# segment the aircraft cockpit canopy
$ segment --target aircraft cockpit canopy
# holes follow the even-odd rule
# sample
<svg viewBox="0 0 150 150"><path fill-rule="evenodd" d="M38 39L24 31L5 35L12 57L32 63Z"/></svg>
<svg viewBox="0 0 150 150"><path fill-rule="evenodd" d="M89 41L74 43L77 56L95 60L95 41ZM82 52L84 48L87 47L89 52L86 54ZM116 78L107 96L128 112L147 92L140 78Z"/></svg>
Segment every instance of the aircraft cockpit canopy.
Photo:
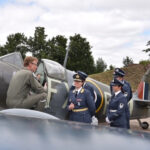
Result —
<svg viewBox="0 0 150 150"><path fill-rule="evenodd" d="M64 67L60 64L51 60L43 59L42 60L44 63L47 73L48 76L52 78L54 78L60 80L65 80L65 71Z"/></svg>
<svg viewBox="0 0 150 150"><path fill-rule="evenodd" d="M21 68L23 67L23 60L21 54L18 52L13 52L15 53L11 53L0 57L0 61L6 62L10 64L18 67Z"/></svg>

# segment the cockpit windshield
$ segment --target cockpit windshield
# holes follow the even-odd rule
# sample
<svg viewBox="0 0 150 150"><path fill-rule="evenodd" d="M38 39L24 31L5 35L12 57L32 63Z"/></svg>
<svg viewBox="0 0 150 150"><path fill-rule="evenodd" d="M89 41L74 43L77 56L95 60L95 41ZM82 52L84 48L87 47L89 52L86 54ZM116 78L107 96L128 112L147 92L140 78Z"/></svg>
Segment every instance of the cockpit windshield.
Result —
<svg viewBox="0 0 150 150"><path fill-rule="evenodd" d="M46 80L45 72L44 68L44 64L41 62L38 67L36 71L36 76L40 75L39 79L38 79L41 84L44 85Z"/></svg>
<svg viewBox="0 0 150 150"><path fill-rule="evenodd" d="M23 66L23 60L21 54L18 52L13 52L15 53L8 54L0 57L0 61L7 62L20 68L24 67Z"/></svg>
<svg viewBox="0 0 150 150"><path fill-rule="evenodd" d="M51 60L43 59L41 60L44 62L47 73L48 76L53 78L61 80L65 80L65 70L63 66L58 63Z"/></svg>

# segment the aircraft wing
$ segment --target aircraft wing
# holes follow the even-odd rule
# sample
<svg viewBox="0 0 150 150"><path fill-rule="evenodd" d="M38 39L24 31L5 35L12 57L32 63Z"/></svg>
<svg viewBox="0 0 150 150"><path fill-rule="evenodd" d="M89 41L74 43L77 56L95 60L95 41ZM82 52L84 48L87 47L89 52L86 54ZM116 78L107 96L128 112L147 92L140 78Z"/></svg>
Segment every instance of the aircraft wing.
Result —
<svg viewBox="0 0 150 150"><path fill-rule="evenodd" d="M135 132L121 129L99 126L94 126L87 124L67 121L61 120L54 118L50 115L32 110L9 109L4 111L0 111L0 126L1 132L0 145L0 149L5 150L31 150L35 149L38 150L45 149L60 150L64 150L68 149L75 150L79 149L84 150L84 149L89 150L98 150L96 149L108 150L112 149L115 150L119 150L134 149L139 150L143 149L145 150L149 150L150 146L149 139L150 141L150 134L142 132Z"/></svg>
<svg viewBox="0 0 150 150"><path fill-rule="evenodd" d="M141 106L150 106L150 100L146 100L136 99L132 99L136 102L135 103Z"/></svg>

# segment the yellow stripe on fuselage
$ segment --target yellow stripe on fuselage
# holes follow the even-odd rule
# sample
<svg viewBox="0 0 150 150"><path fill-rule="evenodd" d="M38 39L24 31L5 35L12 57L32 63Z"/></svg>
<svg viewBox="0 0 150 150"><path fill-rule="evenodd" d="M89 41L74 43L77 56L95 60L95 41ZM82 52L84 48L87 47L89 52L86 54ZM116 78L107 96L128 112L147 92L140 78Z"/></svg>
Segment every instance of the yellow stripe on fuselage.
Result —
<svg viewBox="0 0 150 150"><path fill-rule="evenodd" d="M100 88L101 87L97 87L99 86L93 81L87 79L86 81L91 83L96 86L96 87L100 93L101 97L101 103L97 109L96 108L96 113L99 112L102 107L103 103L104 103L103 94Z"/></svg>

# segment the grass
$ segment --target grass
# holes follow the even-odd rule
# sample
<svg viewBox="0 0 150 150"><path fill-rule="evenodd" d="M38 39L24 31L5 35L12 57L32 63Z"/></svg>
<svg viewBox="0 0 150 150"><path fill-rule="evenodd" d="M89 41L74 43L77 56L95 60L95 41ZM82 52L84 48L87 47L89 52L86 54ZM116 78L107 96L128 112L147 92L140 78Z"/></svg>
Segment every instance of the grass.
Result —
<svg viewBox="0 0 150 150"><path fill-rule="evenodd" d="M136 91L137 88L143 76L147 69L148 68L143 65L139 64L136 64L132 65L128 66L130 67L125 67L121 69L125 71L125 77L124 79L129 82L132 88L133 92ZM113 74L113 70L109 71L108 71L101 73L99 73L90 75L88 76L94 79L104 83L108 85L110 85L111 80L112 82Z"/></svg>

